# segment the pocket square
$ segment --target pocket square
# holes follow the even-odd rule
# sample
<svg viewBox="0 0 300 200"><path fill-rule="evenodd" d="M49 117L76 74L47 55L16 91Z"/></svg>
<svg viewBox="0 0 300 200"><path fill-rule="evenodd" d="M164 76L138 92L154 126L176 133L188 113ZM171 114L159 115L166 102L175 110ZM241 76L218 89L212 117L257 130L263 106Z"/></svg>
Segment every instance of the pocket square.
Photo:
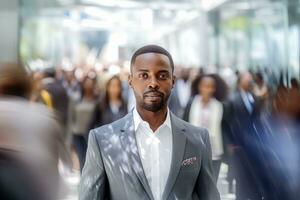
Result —
<svg viewBox="0 0 300 200"><path fill-rule="evenodd" d="M197 158L196 157L193 157L183 160L181 165L183 166L187 166L192 165L197 161Z"/></svg>

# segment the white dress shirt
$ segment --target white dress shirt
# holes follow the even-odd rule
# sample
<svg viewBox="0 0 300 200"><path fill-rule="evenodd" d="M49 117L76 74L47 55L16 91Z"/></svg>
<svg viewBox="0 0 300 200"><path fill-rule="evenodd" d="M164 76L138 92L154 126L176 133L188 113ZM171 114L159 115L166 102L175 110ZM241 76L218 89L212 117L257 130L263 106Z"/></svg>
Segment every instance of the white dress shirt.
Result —
<svg viewBox="0 0 300 200"><path fill-rule="evenodd" d="M253 112L253 107L254 99L251 93L247 92L243 90L241 90L241 96L245 105L247 109L250 114Z"/></svg>
<svg viewBox="0 0 300 200"><path fill-rule="evenodd" d="M188 102L191 95L191 83L188 81L185 82L184 80L180 79L178 81L177 79L176 85L178 86L176 86L178 94L179 100L181 107L185 108Z"/></svg>
<svg viewBox="0 0 300 200"><path fill-rule="evenodd" d="M135 131L136 137L139 153L144 171L145 175L147 179L153 195L155 200L160 200L164 191L169 174L171 165L172 153L172 131L169 110L168 110L166 119L162 125L154 132L151 129L148 122L144 121L140 116L136 109L134 109L133 112Z"/></svg>

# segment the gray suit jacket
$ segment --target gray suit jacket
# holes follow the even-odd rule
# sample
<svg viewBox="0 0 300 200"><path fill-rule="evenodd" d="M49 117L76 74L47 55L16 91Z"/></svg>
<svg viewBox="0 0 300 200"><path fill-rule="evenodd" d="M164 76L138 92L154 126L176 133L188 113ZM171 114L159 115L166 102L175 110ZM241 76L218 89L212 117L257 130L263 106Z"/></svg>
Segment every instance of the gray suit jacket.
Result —
<svg viewBox="0 0 300 200"><path fill-rule="evenodd" d="M112 123L90 131L86 161L82 174L79 190L79 200L97 200L102 199L125 200L153 200L153 196L146 177L144 173L137 146L135 136L132 111L123 118ZM171 117L173 144L173 148L171 168L163 196L162 200L171 200L175 199L188 200L221 200L213 176L213 172L211 160L211 150L208 133L205 129L195 127L180 119L171 113Z"/></svg>

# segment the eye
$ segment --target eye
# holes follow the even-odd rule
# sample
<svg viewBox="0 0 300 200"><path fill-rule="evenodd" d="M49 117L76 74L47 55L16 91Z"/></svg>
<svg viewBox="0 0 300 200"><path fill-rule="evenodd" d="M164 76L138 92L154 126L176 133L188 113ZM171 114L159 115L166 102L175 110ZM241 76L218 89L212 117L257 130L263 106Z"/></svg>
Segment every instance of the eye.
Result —
<svg viewBox="0 0 300 200"><path fill-rule="evenodd" d="M148 78L148 74L146 73L140 73L139 76L139 78L143 79L147 79Z"/></svg>
<svg viewBox="0 0 300 200"><path fill-rule="evenodd" d="M169 77L170 76L166 73L163 73L159 74L159 79L164 80L168 79Z"/></svg>

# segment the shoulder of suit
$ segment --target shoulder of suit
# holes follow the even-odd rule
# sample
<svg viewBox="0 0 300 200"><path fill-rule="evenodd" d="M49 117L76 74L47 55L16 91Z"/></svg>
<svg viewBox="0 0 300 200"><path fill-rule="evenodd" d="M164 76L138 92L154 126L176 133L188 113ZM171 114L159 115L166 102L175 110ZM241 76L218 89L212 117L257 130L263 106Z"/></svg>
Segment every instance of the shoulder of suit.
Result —
<svg viewBox="0 0 300 200"><path fill-rule="evenodd" d="M181 123L184 127L184 128L188 134L190 134L197 136L200 134L200 135L203 139L204 136L205 138L208 133L207 129L201 127L195 126L190 123L183 120L178 117L177 117L174 115L173 115L176 119L178 123ZM190 135L186 135L188 136Z"/></svg>
<svg viewBox="0 0 300 200"><path fill-rule="evenodd" d="M105 133L109 133L111 136L111 134L119 132L120 129L125 126L125 124L129 122L129 120L128 120L131 114L129 112L128 114L124 116L124 117L113 122L109 124L103 125L97 128L91 130L92 133L93 131L95 135L105 135Z"/></svg>

